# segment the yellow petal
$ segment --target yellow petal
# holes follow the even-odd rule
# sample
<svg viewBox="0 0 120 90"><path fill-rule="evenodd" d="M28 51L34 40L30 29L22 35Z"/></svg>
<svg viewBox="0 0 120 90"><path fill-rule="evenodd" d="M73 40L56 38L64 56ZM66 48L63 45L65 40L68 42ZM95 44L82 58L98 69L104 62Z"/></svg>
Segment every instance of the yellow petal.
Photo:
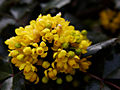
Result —
<svg viewBox="0 0 120 90"><path fill-rule="evenodd" d="M48 72L47 74L48 70L45 70L44 73L47 78L48 76Z"/></svg>
<svg viewBox="0 0 120 90"><path fill-rule="evenodd" d="M34 73L31 78L30 81L30 82L34 82L35 81L37 77L36 73Z"/></svg>
<svg viewBox="0 0 120 90"><path fill-rule="evenodd" d="M37 75L37 79L35 83L36 85L39 81L39 77Z"/></svg>
<svg viewBox="0 0 120 90"><path fill-rule="evenodd" d="M45 47L46 45L46 43L42 41L40 44L40 47Z"/></svg>
<svg viewBox="0 0 120 90"><path fill-rule="evenodd" d="M23 70L26 64L25 62L24 64L22 64L19 68L19 70Z"/></svg>
<svg viewBox="0 0 120 90"><path fill-rule="evenodd" d="M42 53L41 58L45 58L47 56L47 52L43 54Z"/></svg>
<svg viewBox="0 0 120 90"><path fill-rule="evenodd" d="M29 72L31 69L31 65L26 65L24 69L24 72Z"/></svg>
<svg viewBox="0 0 120 90"><path fill-rule="evenodd" d="M53 55L53 59L57 56L58 52L55 52Z"/></svg>

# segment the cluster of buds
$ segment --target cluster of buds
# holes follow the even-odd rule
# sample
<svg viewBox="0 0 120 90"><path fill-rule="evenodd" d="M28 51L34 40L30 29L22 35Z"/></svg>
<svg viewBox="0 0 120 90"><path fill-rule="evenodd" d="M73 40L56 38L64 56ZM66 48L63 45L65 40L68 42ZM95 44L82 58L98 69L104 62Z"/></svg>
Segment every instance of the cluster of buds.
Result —
<svg viewBox="0 0 120 90"><path fill-rule="evenodd" d="M120 28L120 12L112 11L114 10L106 9L108 10L103 10L100 14L100 20L103 27L108 30L112 30L110 31L114 33L115 31L116 33L116 30Z"/></svg>
<svg viewBox="0 0 120 90"><path fill-rule="evenodd" d="M74 26L69 25L69 23L67 20L66 22L64 18L61 18L61 13L60 13L53 17L50 14L46 15L39 15L37 19L30 22L30 25L25 26L24 28L22 27L15 29L16 36L12 37L4 42L7 44L9 49L9 56L11 56L12 57L11 62L16 65L15 66L19 68L19 70L22 70L24 75L25 75L25 79L29 80L30 82L34 82L36 85L39 81L39 78L42 78L42 82L47 84L47 80L50 79L55 80L60 84L62 81L63 80L59 77L58 76L59 73L63 73L67 74L66 79L68 82L72 80L71 74L72 75L76 74L75 73L75 70L78 69L81 71L86 72L86 71L89 67L91 64L92 63L85 58L81 58L81 55L87 53L87 47L90 46L91 42L87 39L87 32L86 30L82 30L81 33L79 30L75 30ZM42 67L44 71L44 75L43 78L38 76L38 71L42 73L42 70L38 69L38 67Z"/></svg>

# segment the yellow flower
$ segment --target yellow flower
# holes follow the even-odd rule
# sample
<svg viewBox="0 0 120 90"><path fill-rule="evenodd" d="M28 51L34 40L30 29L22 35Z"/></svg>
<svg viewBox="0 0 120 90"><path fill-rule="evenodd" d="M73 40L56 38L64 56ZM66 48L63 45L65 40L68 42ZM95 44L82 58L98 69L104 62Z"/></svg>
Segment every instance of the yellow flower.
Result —
<svg viewBox="0 0 120 90"><path fill-rule="evenodd" d="M23 51L25 55L29 55L33 52L32 51L31 47L25 47L23 50Z"/></svg>
<svg viewBox="0 0 120 90"><path fill-rule="evenodd" d="M45 77L42 78L42 82L45 83L47 83L49 78L56 81L58 84L62 84L62 80L61 78L57 78L57 74L62 73L75 75L75 70L78 69L83 72L87 70L91 64L91 62L86 59L80 59L82 54L85 54L87 51L88 45L89 47L91 43L87 38L87 32L88 31L84 30L80 32L79 30L75 30L74 26L70 26L69 24L70 22L65 20L64 18L61 18L61 13L60 13L53 17L50 14L46 15L39 15L37 19L35 20L30 21L30 25L29 25L15 29L16 36L12 37L4 42L7 44L10 52L8 56L12 56L11 62L17 67L20 69L18 70L22 70L26 80L28 80L31 82L35 82L36 85L39 81L39 77L36 72L39 70L41 74L44 69L44 71ZM111 26L111 27L115 29L116 27L114 24L118 23L120 22L116 19L115 19L113 24ZM72 78L71 76L67 76L66 79L68 82L72 80ZM103 19L107 22L105 14ZM42 65L42 69L38 69L38 64L41 68Z"/></svg>
<svg viewBox="0 0 120 90"><path fill-rule="evenodd" d="M21 64L19 68L19 70L23 70L24 68L24 73L31 72L32 71L33 72L37 71L37 68L30 63L28 62Z"/></svg>
<svg viewBox="0 0 120 90"><path fill-rule="evenodd" d="M40 35L43 36L47 33L50 33L50 29L46 28L40 32Z"/></svg>
<svg viewBox="0 0 120 90"><path fill-rule="evenodd" d="M53 34L51 33L46 33L45 35L45 39L48 40L49 43L52 43L53 38Z"/></svg>
<svg viewBox="0 0 120 90"><path fill-rule="evenodd" d="M67 53L65 50L61 50L58 55L58 58L64 58Z"/></svg>
<svg viewBox="0 0 120 90"><path fill-rule="evenodd" d="M56 74L57 76L57 70L55 69L49 68L49 69L44 71L46 77L48 77L52 79L53 80L57 79Z"/></svg>
<svg viewBox="0 0 120 90"><path fill-rule="evenodd" d="M106 29L107 29L111 30L112 33L115 33L118 28L119 30L120 26L119 27L120 21L119 22L120 17L120 12L112 11L114 10L106 9L108 10L104 10L100 13L100 17L101 25Z"/></svg>
<svg viewBox="0 0 120 90"><path fill-rule="evenodd" d="M53 30L51 31L53 34L57 33L57 30Z"/></svg>
<svg viewBox="0 0 120 90"><path fill-rule="evenodd" d="M84 40L82 40L79 46L79 48L87 49L87 48L91 43L91 42Z"/></svg>
<svg viewBox="0 0 120 90"><path fill-rule="evenodd" d="M23 54L19 54L16 58L19 60L23 60L24 56Z"/></svg>
<svg viewBox="0 0 120 90"><path fill-rule="evenodd" d="M54 46L59 47L61 46L61 44L60 40L55 40L54 42Z"/></svg>
<svg viewBox="0 0 120 90"><path fill-rule="evenodd" d="M20 53L16 50L12 50L11 52L10 50L9 56L12 56L13 57L18 55Z"/></svg>
<svg viewBox="0 0 120 90"><path fill-rule="evenodd" d="M44 53L44 49L42 47L38 47L36 50L36 52L38 55L42 55Z"/></svg>
<svg viewBox="0 0 120 90"><path fill-rule="evenodd" d="M18 35L24 35L24 28L22 27L15 29L15 33Z"/></svg>
<svg viewBox="0 0 120 90"><path fill-rule="evenodd" d="M16 64L18 60L16 58L12 58L11 61L13 64Z"/></svg>
<svg viewBox="0 0 120 90"><path fill-rule="evenodd" d="M46 43L42 41L40 44L40 47L45 47L46 45Z"/></svg>
<svg viewBox="0 0 120 90"><path fill-rule="evenodd" d="M37 47L38 47L38 44L36 43L31 43L32 46Z"/></svg>
<svg viewBox="0 0 120 90"><path fill-rule="evenodd" d="M37 74L33 72L27 72L29 73L24 73L25 77L25 79L30 80L28 81L34 82L34 80L36 85L39 81L39 78Z"/></svg>
<svg viewBox="0 0 120 90"><path fill-rule="evenodd" d="M86 60L88 59L84 58L80 60L80 70L84 72L86 72L86 71L89 67L91 64L91 62L89 61Z"/></svg>
<svg viewBox="0 0 120 90"><path fill-rule="evenodd" d="M75 68L79 68L79 64L73 59L69 59L71 60L68 60L68 64L72 67Z"/></svg>

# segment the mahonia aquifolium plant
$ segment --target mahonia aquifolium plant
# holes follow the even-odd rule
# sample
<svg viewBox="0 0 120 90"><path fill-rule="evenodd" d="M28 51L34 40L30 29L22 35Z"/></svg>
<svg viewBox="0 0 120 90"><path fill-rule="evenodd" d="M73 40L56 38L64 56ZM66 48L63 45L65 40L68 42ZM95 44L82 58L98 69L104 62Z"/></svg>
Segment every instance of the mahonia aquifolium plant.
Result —
<svg viewBox="0 0 120 90"><path fill-rule="evenodd" d="M39 78L43 78L41 79L43 83L47 83L48 81L48 79L56 80L56 82L61 85L62 79L59 77L56 76L60 73L64 73L67 74L66 79L69 83L72 79L72 76L70 76L75 74L75 69L79 69L81 71L86 72L86 71L89 67L91 64L91 62L86 60L88 59L86 58L80 58L82 54L88 53L87 52L87 47L91 45L91 43L87 38L87 32L86 30L82 30L81 33L79 30L75 30L74 26L70 26L68 21L64 21L66 20L63 18L61 18L61 13L60 13L53 17L50 14L46 15L39 15L37 19L35 20L30 21L30 25L25 26L24 28L22 27L15 29L16 36L12 37L4 42L7 44L9 49L9 56L11 56L12 57L11 62L16 65L15 66L19 68L20 72L22 70L26 80L30 80L28 81L33 82L36 84L39 82ZM45 74L44 75L43 77L39 77L37 73L38 71L42 71L40 72ZM36 67L42 67L44 71L40 70Z"/></svg>
<svg viewBox="0 0 120 90"><path fill-rule="evenodd" d="M116 33L116 30L120 28L120 12L117 12L113 10L107 9L108 10L103 10L100 14L100 19L102 26L106 29L112 30L110 31L114 33L115 31Z"/></svg>

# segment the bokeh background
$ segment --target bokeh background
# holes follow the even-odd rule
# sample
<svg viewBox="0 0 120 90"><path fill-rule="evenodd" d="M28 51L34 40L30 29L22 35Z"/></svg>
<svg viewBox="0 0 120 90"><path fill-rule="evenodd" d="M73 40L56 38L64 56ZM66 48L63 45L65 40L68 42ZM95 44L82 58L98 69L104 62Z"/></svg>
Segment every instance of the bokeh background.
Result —
<svg viewBox="0 0 120 90"><path fill-rule="evenodd" d="M1 90L10 90L11 87L14 90L66 90L64 89L73 90L100 90L100 88L102 88L101 90L117 90L112 86L107 84L101 85L100 81L90 77L90 76L84 73L77 71L76 75L74 76L73 77L73 81L69 83L67 83L63 78L63 82L61 85L55 84L57 83L53 81L49 81L48 84L43 84L41 81L39 84L35 85L25 80L23 75L20 73L15 74L18 69L13 66L9 61L8 53L8 49L6 45L4 43L5 40L15 35L14 30L15 32L15 28L22 26L28 25L30 21L36 19L40 13L44 15L48 14L49 13L53 16L60 12L62 13L62 17L71 22L70 24L75 26L76 30L80 30L86 29L88 32L88 37L92 42L92 44L94 44L114 38L119 38L120 32L120 20L119 16L120 8L120 0L0 0L0 86ZM91 59L92 63L88 72L113 83L119 86L120 86L120 42L118 41L111 45L105 48L104 48L93 55ZM108 19L110 19L109 21L110 25L108 25Z"/></svg>

